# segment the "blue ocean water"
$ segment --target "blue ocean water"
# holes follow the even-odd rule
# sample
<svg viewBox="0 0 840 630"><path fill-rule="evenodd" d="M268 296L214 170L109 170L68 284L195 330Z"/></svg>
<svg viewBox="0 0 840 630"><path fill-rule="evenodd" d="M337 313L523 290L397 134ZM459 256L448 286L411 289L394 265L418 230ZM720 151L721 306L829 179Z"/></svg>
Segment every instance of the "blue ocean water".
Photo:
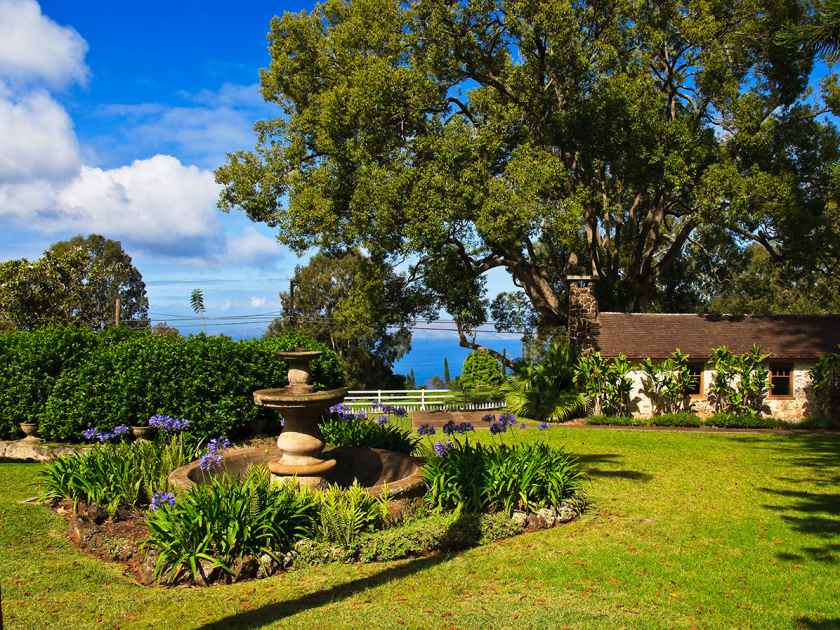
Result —
<svg viewBox="0 0 840 630"><path fill-rule="evenodd" d="M403 357L395 364L394 372L405 375L409 369L414 369L416 385L425 385L432 377L437 376L442 378L444 357L448 360L451 377L459 376L464 360L471 351L460 346L456 334L443 337L431 337L416 335L412 338L412 350ZM517 338L491 337L484 338L478 337L477 342L500 352L505 351L508 357L515 358L520 357L522 353L521 341Z"/></svg>

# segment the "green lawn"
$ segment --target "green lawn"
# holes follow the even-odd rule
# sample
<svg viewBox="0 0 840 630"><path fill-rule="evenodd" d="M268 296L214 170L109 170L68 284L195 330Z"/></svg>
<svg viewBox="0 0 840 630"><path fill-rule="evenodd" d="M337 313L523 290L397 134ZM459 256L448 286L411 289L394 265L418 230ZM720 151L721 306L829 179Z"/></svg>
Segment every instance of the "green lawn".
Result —
<svg viewBox="0 0 840 630"><path fill-rule="evenodd" d="M16 503L34 493L35 465L0 464L0 578L3 590L3 611L9 628L155 627L160 628L302 627L533 628L722 628L838 628L840 617L840 435L716 434L556 428L547 432L523 431L524 439L548 439L580 455L591 475L592 511L578 522L457 554L385 564L326 566L280 575L271 579L203 589L153 589L135 585L123 577L121 567L86 558L66 541L63 521L44 508Z"/></svg>

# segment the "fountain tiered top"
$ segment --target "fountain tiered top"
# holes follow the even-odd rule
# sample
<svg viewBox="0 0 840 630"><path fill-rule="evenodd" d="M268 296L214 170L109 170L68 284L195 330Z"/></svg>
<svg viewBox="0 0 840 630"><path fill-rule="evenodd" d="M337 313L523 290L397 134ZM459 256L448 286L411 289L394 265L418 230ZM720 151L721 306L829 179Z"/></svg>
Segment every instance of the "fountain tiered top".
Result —
<svg viewBox="0 0 840 630"><path fill-rule="evenodd" d="M343 399L347 392L346 388L339 388L323 391L314 391L314 386L309 383L311 371L310 363L321 355L322 351L295 351L291 352L277 352L278 356L286 361L289 367L288 372L288 379L289 383L286 387L257 390L253 394L254 401L258 405L274 409L279 409L291 404L297 406L308 403L319 409L324 409Z"/></svg>

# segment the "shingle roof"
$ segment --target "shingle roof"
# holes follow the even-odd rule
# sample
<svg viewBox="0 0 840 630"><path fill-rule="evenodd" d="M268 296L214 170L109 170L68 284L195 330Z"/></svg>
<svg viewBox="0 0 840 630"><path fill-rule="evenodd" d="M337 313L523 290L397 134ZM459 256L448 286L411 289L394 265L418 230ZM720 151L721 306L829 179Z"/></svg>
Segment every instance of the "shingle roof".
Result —
<svg viewBox="0 0 840 630"><path fill-rule="evenodd" d="M599 314L600 328L597 339L598 348L604 356L615 356L622 353L631 359L667 357L677 348L694 358L708 358L713 348L724 345L736 353L748 352L755 343L775 358L790 359L814 359L831 352L837 352L840 341L840 315L822 316L730 316L689 314L607 313Z"/></svg>

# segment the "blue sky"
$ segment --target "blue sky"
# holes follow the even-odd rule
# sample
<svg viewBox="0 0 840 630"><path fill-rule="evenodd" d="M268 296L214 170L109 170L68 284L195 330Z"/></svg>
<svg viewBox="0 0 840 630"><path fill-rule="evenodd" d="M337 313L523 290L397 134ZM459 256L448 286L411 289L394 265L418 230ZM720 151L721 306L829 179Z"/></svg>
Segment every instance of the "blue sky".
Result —
<svg viewBox="0 0 840 630"><path fill-rule="evenodd" d="M146 279L153 313L188 313L188 296L194 287L204 288L209 316L271 312L279 307L277 295L300 260L277 244L272 231L245 218L241 213L223 214L214 206L218 190L211 173L229 151L253 147L252 123L276 112L261 100L257 87L259 69L268 63L265 35L272 15L311 9L313 2L249 2L195 1L94 2L85 0L0 0L0 135L13 140L0 145L0 258L37 257L51 242L80 233L97 232L121 241ZM496 290L509 285L504 274L493 275L490 285Z"/></svg>

